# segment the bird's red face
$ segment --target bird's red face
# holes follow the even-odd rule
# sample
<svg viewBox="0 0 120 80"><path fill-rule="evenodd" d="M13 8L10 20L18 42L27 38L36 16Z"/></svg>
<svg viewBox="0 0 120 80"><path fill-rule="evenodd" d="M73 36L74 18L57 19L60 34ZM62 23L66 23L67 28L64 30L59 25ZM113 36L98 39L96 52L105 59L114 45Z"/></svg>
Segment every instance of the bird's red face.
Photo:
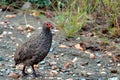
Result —
<svg viewBox="0 0 120 80"><path fill-rule="evenodd" d="M46 26L48 29L53 28L52 24L49 22L44 23L46 24Z"/></svg>

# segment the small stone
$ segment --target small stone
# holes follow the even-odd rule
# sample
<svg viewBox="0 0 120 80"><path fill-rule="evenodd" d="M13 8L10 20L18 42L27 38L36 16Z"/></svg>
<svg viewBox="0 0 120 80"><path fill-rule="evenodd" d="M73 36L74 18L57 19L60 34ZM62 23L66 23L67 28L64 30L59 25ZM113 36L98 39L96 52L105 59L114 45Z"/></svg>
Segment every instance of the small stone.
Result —
<svg viewBox="0 0 120 80"><path fill-rule="evenodd" d="M53 66L52 67L53 70L58 69L58 66L55 65Z"/></svg>
<svg viewBox="0 0 120 80"><path fill-rule="evenodd" d="M117 77L111 77L113 78L108 78L108 80L119 80L119 78Z"/></svg>
<svg viewBox="0 0 120 80"><path fill-rule="evenodd" d="M3 61L4 60L3 56L0 56L0 61Z"/></svg>
<svg viewBox="0 0 120 80"><path fill-rule="evenodd" d="M8 32L8 34L12 34L12 32Z"/></svg>
<svg viewBox="0 0 120 80"><path fill-rule="evenodd" d="M0 35L0 38L3 38L3 35Z"/></svg>
<svg viewBox="0 0 120 80"><path fill-rule="evenodd" d="M102 61L100 60L96 60L97 63L100 63Z"/></svg>
<svg viewBox="0 0 120 80"><path fill-rule="evenodd" d="M46 63L45 62L44 60L40 62L41 65Z"/></svg>
<svg viewBox="0 0 120 80"><path fill-rule="evenodd" d="M51 47L49 51L49 52L53 52L54 50L55 49Z"/></svg>
<svg viewBox="0 0 120 80"><path fill-rule="evenodd" d="M50 76L52 76L52 77L58 74L59 73L55 70L51 70L50 72Z"/></svg>
<svg viewBox="0 0 120 80"><path fill-rule="evenodd" d="M84 78L79 78L79 80L87 80Z"/></svg>
<svg viewBox="0 0 120 80"><path fill-rule="evenodd" d="M100 67L102 65L103 64L98 64L96 65Z"/></svg>
<svg viewBox="0 0 120 80"><path fill-rule="evenodd" d="M32 69L30 68L28 68L27 71L28 73L32 73Z"/></svg>
<svg viewBox="0 0 120 80"><path fill-rule="evenodd" d="M11 70L9 69L7 69L6 72L7 76L9 74Z"/></svg>
<svg viewBox="0 0 120 80"><path fill-rule="evenodd" d="M21 76L19 74L15 73L13 73L13 72L9 74L8 77L16 79L17 79Z"/></svg>
<svg viewBox="0 0 120 80"><path fill-rule="evenodd" d="M38 69L43 70L44 70L44 67L41 67Z"/></svg>
<svg viewBox="0 0 120 80"><path fill-rule="evenodd" d="M62 56L64 56L64 53L59 54Z"/></svg>
<svg viewBox="0 0 120 80"><path fill-rule="evenodd" d="M91 59L95 59L95 55L91 53L89 57Z"/></svg>
<svg viewBox="0 0 120 80"><path fill-rule="evenodd" d="M74 80L71 78L67 79L65 80Z"/></svg>
<svg viewBox="0 0 120 80"><path fill-rule="evenodd" d="M52 62L48 63L52 66L52 65L56 65L58 63L56 62Z"/></svg>

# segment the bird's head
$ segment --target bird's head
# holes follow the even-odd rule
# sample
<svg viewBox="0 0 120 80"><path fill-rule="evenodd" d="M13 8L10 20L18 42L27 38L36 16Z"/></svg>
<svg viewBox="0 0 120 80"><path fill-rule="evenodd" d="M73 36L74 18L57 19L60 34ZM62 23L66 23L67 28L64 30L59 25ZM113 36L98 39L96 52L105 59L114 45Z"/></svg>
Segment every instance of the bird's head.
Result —
<svg viewBox="0 0 120 80"><path fill-rule="evenodd" d="M49 22L45 22L43 25L43 29L50 29L48 30L53 29L53 25Z"/></svg>

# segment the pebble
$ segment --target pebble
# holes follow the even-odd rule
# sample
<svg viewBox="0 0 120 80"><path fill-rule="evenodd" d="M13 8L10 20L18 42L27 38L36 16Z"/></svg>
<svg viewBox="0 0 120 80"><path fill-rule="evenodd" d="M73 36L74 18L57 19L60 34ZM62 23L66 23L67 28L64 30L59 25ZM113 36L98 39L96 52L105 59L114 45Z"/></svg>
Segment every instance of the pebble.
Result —
<svg viewBox="0 0 120 80"><path fill-rule="evenodd" d="M41 65L46 63L45 62L44 60L40 62Z"/></svg>
<svg viewBox="0 0 120 80"><path fill-rule="evenodd" d="M87 80L85 78L81 78L78 80Z"/></svg>
<svg viewBox="0 0 120 80"><path fill-rule="evenodd" d="M9 74L11 70L9 69L7 69L6 72L7 76Z"/></svg>
<svg viewBox="0 0 120 80"><path fill-rule="evenodd" d="M117 77L111 77L113 78L108 78L108 80L119 80L119 78Z"/></svg>
<svg viewBox="0 0 120 80"><path fill-rule="evenodd" d="M32 69L30 68L28 68L27 71L28 73L32 73Z"/></svg>
<svg viewBox="0 0 120 80"><path fill-rule="evenodd" d="M38 69L43 70L44 70L46 69L42 66Z"/></svg>
<svg viewBox="0 0 120 80"><path fill-rule="evenodd" d="M52 62L48 63L52 66L52 65L56 65L58 63L56 62Z"/></svg>
<svg viewBox="0 0 120 80"><path fill-rule="evenodd" d="M0 61L3 61L4 60L3 56L0 56Z"/></svg>
<svg viewBox="0 0 120 80"><path fill-rule="evenodd" d="M96 60L97 63L100 63L102 61L100 60Z"/></svg>
<svg viewBox="0 0 120 80"><path fill-rule="evenodd" d="M54 50L54 48L52 46L49 51L49 52L53 52Z"/></svg>

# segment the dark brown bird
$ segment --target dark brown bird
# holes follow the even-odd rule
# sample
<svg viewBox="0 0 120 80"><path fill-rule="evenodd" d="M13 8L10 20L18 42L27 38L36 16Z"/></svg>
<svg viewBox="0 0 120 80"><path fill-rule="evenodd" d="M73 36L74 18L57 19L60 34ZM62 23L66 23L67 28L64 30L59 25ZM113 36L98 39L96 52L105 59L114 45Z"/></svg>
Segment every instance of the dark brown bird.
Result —
<svg viewBox="0 0 120 80"><path fill-rule="evenodd" d="M34 66L34 64L37 64L44 59L47 55L50 49L52 41L52 37L51 28L53 28L53 27L50 22L45 22L47 23L44 23L42 27L42 31L41 34L33 38L26 42L17 49L14 55L15 66L16 65L22 63L23 63L24 66L22 72L23 76L27 75L27 73L25 73L25 70L26 66L32 66L33 74L36 78L38 76L35 71Z"/></svg>

